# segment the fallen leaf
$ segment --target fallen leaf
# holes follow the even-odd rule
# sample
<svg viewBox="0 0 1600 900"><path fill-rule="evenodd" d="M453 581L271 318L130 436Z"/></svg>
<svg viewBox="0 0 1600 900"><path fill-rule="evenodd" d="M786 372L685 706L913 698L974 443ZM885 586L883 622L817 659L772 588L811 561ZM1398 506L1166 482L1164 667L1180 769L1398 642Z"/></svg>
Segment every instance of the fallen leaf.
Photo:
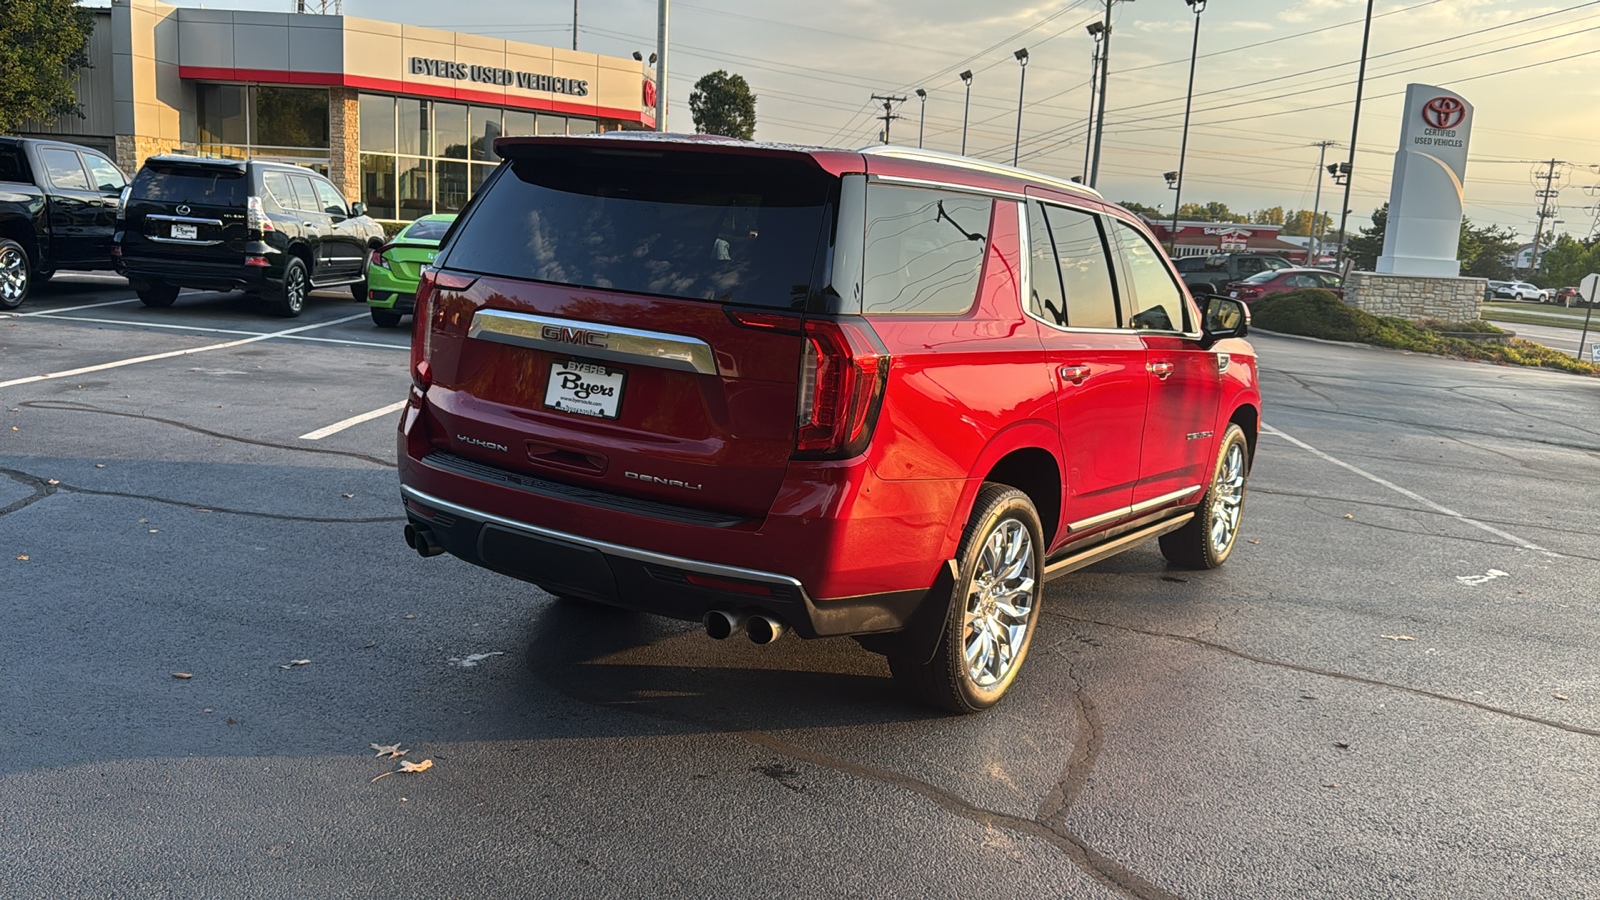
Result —
<svg viewBox="0 0 1600 900"><path fill-rule="evenodd" d="M347 499L352 499L355 495L352 493L343 493L342 496Z"/></svg>
<svg viewBox="0 0 1600 900"><path fill-rule="evenodd" d="M213 512L213 510L206 508L194 508L194 511L201 513L209 513Z"/></svg>
<svg viewBox="0 0 1600 900"><path fill-rule="evenodd" d="M1336 748L1346 750L1350 749L1349 742L1337 741L1333 744Z"/></svg>
<svg viewBox="0 0 1600 900"><path fill-rule="evenodd" d="M29 555L24 554L16 556L16 560L23 561L29 561L30 559Z"/></svg>
<svg viewBox="0 0 1600 900"><path fill-rule="evenodd" d="M1569 696L1560 693L1556 693L1552 695L1557 699L1563 701L1568 701L1570 700Z"/></svg>
<svg viewBox="0 0 1600 900"><path fill-rule="evenodd" d="M1304 693L1301 695L1301 699L1312 700L1318 699L1316 696L1308 693Z"/></svg>
<svg viewBox="0 0 1600 900"><path fill-rule="evenodd" d="M60 481L56 479L48 479L46 483L53 486L55 485L59 485Z"/></svg>
<svg viewBox="0 0 1600 900"><path fill-rule="evenodd" d="M156 534L154 533L159 533L159 529L149 529L149 533Z"/></svg>
<svg viewBox="0 0 1600 900"><path fill-rule="evenodd" d="M412 619L416 618L416 614L407 614L403 616L403 619Z"/></svg>
<svg viewBox="0 0 1600 900"><path fill-rule="evenodd" d="M1346 514L1345 513L1344 518L1349 519L1353 519L1353 515L1351 514Z"/></svg>
<svg viewBox="0 0 1600 900"><path fill-rule="evenodd" d="M232 725L236 724L236 720L231 717L225 718L225 724Z"/></svg>
<svg viewBox="0 0 1600 900"><path fill-rule="evenodd" d="M399 743L391 745L380 745L372 743L368 745L373 749L377 751L376 756L379 758L396 758L404 755L410 751L401 748Z"/></svg>
<svg viewBox="0 0 1600 900"><path fill-rule="evenodd" d="M95 468L101 468L101 469L105 468L105 464L95 464Z"/></svg>
<svg viewBox="0 0 1600 900"><path fill-rule="evenodd" d="M1259 545L1262 541L1258 540L1251 539L1247 541L1252 544Z"/></svg>
<svg viewBox="0 0 1600 900"><path fill-rule="evenodd" d="M149 520L145 519L141 519L137 521L140 524L147 524Z"/></svg>
<svg viewBox="0 0 1600 900"><path fill-rule="evenodd" d="M181 672L172 672L172 677L176 679L187 680L193 677L191 673Z"/></svg>
<svg viewBox="0 0 1600 900"><path fill-rule="evenodd" d="M1414 637L1406 635L1393 635L1383 634L1379 637L1396 641L1416 641Z"/></svg>
<svg viewBox="0 0 1600 900"><path fill-rule="evenodd" d="M431 768L433 763L431 759L426 759L419 762L414 762L401 761L399 770L383 773L370 781L373 782L389 775L400 773L415 773L425 771Z"/></svg>
<svg viewBox="0 0 1600 900"><path fill-rule="evenodd" d="M309 659L300 659L296 660L292 660L289 664L279 666L282 669L287 669L298 666L310 664L311 660Z"/></svg>
<svg viewBox="0 0 1600 900"><path fill-rule="evenodd" d="M205 713L212 713L214 709L210 708L204 708L203 711Z"/></svg>
<svg viewBox="0 0 1600 900"><path fill-rule="evenodd" d="M1336 788L1340 786L1338 783L1324 783L1322 786L1325 788Z"/></svg>

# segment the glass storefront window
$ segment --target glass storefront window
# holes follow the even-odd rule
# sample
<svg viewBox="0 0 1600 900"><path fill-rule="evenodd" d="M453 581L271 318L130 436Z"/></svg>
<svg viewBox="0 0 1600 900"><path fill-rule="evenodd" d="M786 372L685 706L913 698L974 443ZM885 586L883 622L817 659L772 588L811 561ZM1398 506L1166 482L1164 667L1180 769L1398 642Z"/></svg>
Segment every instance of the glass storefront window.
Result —
<svg viewBox="0 0 1600 900"><path fill-rule="evenodd" d="M433 106L434 148L434 156L458 159L466 159L468 155L467 107L461 105L435 102Z"/></svg>
<svg viewBox="0 0 1600 900"><path fill-rule="evenodd" d="M396 182L398 203L396 219L408 221L433 212L433 181L430 168L431 160L402 157L398 161Z"/></svg>
<svg viewBox="0 0 1600 900"><path fill-rule="evenodd" d="M496 166L480 163L473 163L470 168L470 179L471 195L476 196L485 181L493 171Z"/></svg>
<svg viewBox="0 0 1600 900"><path fill-rule="evenodd" d="M428 138L427 106L421 101L413 99L399 98L397 102L397 151L402 155L410 155L419 156L431 153L431 148Z"/></svg>
<svg viewBox="0 0 1600 900"><path fill-rule="evenodd" d="M364 152L395 153L395 98L381 95L361 94L359 100L360 149Z"/></svg>
<svg viewBox="0 0 1600 900"><path fill-rule="evenodd" d="M568 134L591 134L596 133L597 127L596 120L586 119L572 118L568 120Z"/></svg>
<svg viewBox="0 0 1600 900"><path fill-rule="evenodd" d="M506 110L504 116L504 135L533 135L537 133L535 129L536 115L530 112Z"/></svg>
<svg viewBox="0 0 1600 900"><path fill-rule="evenodd" d="M199 84L196 91L198 130L198 143L203 144L226 144L245 145L248 141L245 86L226 84Z"/></svg>
<svg viewBox="0 0 1600 900"><path fill-rule="evenodd" d="M537 129L536 134L540 135L557 134L567 134L567 121L565 117L543 114L537 115Z"/></svg>
<svg viewBox="0 0 1600 900"><path fill-rule="evenodd" d="M460 211L468 200L468 163L439 161L436 165L438 190L435 211L439 213L455 213Z"/></svg>
<svg viewBox="0 0 1600 900"><path fill-rule="evenodd" d="M469 109L468 131L470 140L470 158L474 160L498 160L493 150L493 140L502 135L501 124L501 113L499 109L479 107L474 106Z"/></svg>
<svg viewBox="0 0 1600 900"><path fill-rule="evenodd" d="M250 89L253 96L252 114L250 118L250 143L254 145L303 148L327 148L329 144L329 97L326 89L313 89L254 86Z"/></svg>
<svg viewBox="0 0 1600 900"><path fill-rule="evenodd" d="M395 194L395 157L385 154L371 154L363 153L361 157L361 199L367 204L371 217L382 219L396 219Z"/></svg>

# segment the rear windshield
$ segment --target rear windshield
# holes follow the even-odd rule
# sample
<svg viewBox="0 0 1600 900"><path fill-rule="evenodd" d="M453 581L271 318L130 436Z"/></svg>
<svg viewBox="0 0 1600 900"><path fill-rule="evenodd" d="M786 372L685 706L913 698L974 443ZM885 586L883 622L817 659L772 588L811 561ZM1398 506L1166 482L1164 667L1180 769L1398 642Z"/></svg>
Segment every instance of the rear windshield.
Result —
<svg viewBox="0 0 1600 900"><path fill-rule="evenodd" d="M137 175L132 185L131 198L144 200L201 205L244 205L248 189L243 172L231 169L202 169L198 167L162 169L146 166Z"/></svg>
<svg viewBox="0 0 1600 900"><path fill-rule="evenodd" d="M833 179L808 161L704 152L617 150L549 146L522 150L532 154L509 162L454 239L446 265L453 269L587 287L767 307L802 308L809 291Z"/></svg>
<svg viewBox="0 0 1600 900"><path fill-rule="evenodd" d="M425 222L417 222L408 227L399 237L403 240L426 241L440 241L453 223L449 221L427 221Z"/></svg>

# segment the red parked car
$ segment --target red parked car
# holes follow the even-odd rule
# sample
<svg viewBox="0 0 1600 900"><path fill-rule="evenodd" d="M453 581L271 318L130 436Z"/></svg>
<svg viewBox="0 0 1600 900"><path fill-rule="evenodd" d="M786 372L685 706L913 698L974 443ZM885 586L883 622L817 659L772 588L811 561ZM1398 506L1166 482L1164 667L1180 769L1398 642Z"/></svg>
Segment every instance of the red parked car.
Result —
<svg viewBox="0 0 1600 900"><path fill-rule="evenodd" d="M1228 296L1248 303L1268 294L1306 288L1319 288L1331 291L1342 298L1342 279L1336 272L1313 268L1289 268L1262 272L1244 280L1229 283L1225 290Z"/></svg>
<svg viewBox="0 0 1600 900"><path fill-rule="evenodd" d="M740 631L764 644L791 630L806 638L847 635L888 656L894 675L927 701L961 713L992 706L1013 682L1038 625L1043 582L1154 538L1177 566L1220 566L1235 543L1261 403L1243 305L1215 297L1203 317L1140 220L1080 186L956 156L886 148L857 152L625 133L600 137L499 138L501 165L469 205L417 291L411 390L397 440L408 543L424 557L444 552L569 597L702 622L714 638Z"/></svg>

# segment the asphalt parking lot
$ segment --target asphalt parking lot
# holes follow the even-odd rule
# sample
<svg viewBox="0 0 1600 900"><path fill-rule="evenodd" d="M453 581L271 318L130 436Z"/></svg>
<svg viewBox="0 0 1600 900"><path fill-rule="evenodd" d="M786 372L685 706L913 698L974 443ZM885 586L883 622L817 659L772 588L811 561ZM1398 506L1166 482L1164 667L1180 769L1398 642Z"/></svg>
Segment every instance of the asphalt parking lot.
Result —
<svg viewBox="0 0 1600 900"><path fill-rule="evenodd" d="M62 275L0 327L0 896L1142 897L1600 897L1600 380L1267 336L1256 338L1267 410L1237 553L1219 571L1171 570L1149 545L1050 584L1043 627L1016 687L997 710L956 720L905 705L881 660L847 640L715 643L688 624L553 602L537 590L445 557L421 560L401 542L391 407L404 397L407 332L377 329L345 291L317 293L300 319L270 319L237 295L186 293L171 310L144 309L118 278Z"/></svg>

